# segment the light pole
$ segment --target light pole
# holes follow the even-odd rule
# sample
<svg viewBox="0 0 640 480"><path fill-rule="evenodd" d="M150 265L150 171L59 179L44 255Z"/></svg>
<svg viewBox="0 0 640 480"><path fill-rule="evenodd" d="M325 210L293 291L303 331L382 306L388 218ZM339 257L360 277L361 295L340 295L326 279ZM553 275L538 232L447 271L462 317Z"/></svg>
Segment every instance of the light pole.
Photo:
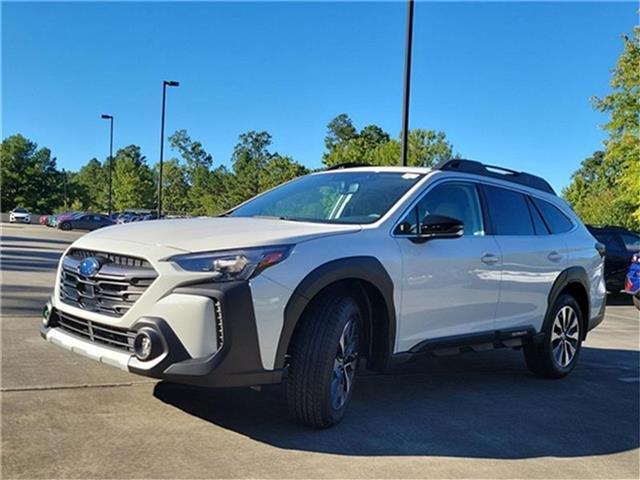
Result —
<svg viewBox="0 0 640 480"><path fill-rule="evenodd" d="M164 81L163 83L162 103L161 126L160 153L159 170L157 204L157 218L161 220L162 206L162 181L163 161L164 139L165 116L166 98L166 87L179 87L179 81Z"/></svg>
<svg viewBox="0 0 640 480"><path fill-rule="evenodd" d="M409 111L410 89L411 72L412 50L413 24L414 0L408 0L407 7L407 19L405 51L404 80L402 126L401 138L402 142L401 147L402 165L407 167L408 159L408 145Z"/></svg>
<svg viewBox="0 0 640 480"><path fill-rule="evenodd" d="M109 185L108 196L108 215L111 216L112 212L112 178L113 144L113 131L114 119L112 115L102 114L101 117L103 119L110 120L110 145L109 154L108 181Z"/></svg>

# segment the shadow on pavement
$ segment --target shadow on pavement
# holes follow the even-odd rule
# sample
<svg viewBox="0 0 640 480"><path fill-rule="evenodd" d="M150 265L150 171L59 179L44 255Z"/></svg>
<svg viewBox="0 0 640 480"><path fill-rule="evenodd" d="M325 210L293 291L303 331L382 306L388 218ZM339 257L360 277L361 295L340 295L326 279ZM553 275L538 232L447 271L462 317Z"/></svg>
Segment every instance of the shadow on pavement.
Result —
<svg viewBox="0 0 640 480"><path fill-rule="evenodd" d="M607 295L607 306L633 306L632 296L628 294L622 293L611 293Z"/></svg>
<svg viewBox="0 0 640 480"><path fill-rule="evenodd" d="M27 271L34 272L55 270L57 266L62 253L61 251L18 251L5 249L3 248L0 252L2 255L0 258L0 270L9 272L10 271L23 272Z"/></svg>
<svg viewBox="0 0 640 480"><path fill-rule="evenodd" d="M14 236L8 236L2 235L0 237L0 241L5 242L13 242L17 241L22 242L48 243L58 244L63 245L67 245L71 243L74 239L65 240L57 239L48 239L40 237Z"/></svg>
<svg viewBox="0 0 640 480"><path fill-rule="evenodd" d="M540 457L573 457L599 455L625 451L639 447L639 394L638 371L639 353L635 351L597 349L584 347L579 365L570 376L562 380L545 380L534 377L525 369L520 352L506 351L464 355L447 359L425 359L413 364L409 371L395 375L371 375L359 377L350 410L342 423L331 429L319 431L307 429L294 423L287 417L286 402L282 389L274 388L258 392L249 389L209 390L161 382L156 385L154 394L159 400L209 422L279 448L344 455L383 456L413 455L509 459Z"/></svg>

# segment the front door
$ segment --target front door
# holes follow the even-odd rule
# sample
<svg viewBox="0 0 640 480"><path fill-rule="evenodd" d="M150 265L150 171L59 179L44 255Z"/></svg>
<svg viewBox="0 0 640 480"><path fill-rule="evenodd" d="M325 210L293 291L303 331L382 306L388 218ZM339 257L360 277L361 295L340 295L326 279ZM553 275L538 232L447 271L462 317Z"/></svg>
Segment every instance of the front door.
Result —
<svg viewBox="0 0 640 480"><path fill-rule="evenodd" d="M402 253L402 294L397 351L406 351L425 340L493 331L500 286L501 265L502 261L499 248L493 236L485 235L485 225L476 183L462 181L445 181L432 187L402 221L394 235ZM443 215L461 220L464 225L464 236L452 239L435 239L420 243L415 238L419 223L427 214Z"/></svg>

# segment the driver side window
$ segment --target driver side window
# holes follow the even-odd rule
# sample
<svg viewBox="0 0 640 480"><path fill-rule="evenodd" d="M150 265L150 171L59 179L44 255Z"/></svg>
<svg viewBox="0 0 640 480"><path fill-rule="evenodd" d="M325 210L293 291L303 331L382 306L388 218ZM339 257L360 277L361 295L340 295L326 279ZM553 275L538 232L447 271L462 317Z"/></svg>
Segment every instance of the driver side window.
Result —
<svg viewBox="0 0 640 480"><path fill-rule="evenodd" d="M427 215L440 215L450 217L462 221L464 225L464 236L482 236L485 232L479 198L476 185L468 182L448 182L436 186L427 192L399 225L396 231L397 234L417 234L419 222Z"/></svg>

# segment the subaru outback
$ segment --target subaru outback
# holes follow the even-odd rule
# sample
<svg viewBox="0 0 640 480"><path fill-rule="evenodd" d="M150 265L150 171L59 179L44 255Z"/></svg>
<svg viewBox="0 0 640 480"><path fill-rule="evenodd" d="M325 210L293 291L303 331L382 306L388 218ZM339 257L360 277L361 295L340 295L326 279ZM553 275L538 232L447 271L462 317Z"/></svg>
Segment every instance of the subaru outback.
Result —
<svg viewBox="0 0 640 480"><path fill-rule="evenodd" d="M605 304L604 249L543 178L458 158L438 164L434 168L345 166L304 176L250 199L220 217L150 221L104 228L81 237L62 255L53 294L44 310L41 333L46 340L74 352L133 373L174 382L212 387L257 386L284 382L291 415L309 426L324 428L341 421L352 397L358 367L382 372L425 355L439 355L504 347L522 349L527 367L537 376L559 378L573 371L588 332L603 320Z"/></svg>

